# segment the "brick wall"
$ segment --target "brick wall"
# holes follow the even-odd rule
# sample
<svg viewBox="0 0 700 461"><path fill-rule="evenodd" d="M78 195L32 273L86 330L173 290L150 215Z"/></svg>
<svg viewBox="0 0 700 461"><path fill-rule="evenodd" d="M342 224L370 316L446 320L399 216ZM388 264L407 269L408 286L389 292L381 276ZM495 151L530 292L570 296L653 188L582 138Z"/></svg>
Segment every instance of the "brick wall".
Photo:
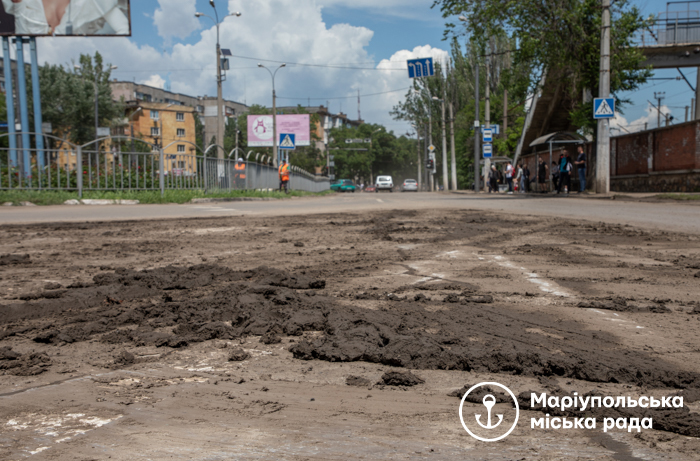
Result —
<svg viewBox="0 0 700 461"><path fill-rule="evenodd" d="M610 164L611 172L611 188L616 191L639 192L683 192L700 191L700 120L611 138ZM587 176L589 187L592 187L596 161L594 143L584 145L588 160ZM548 150L539 154L529 154L522 157L522 161L529 164L533 176L536 171L534 167L538 155L542 155L548 163L549 155ZM575 171L572 180L578 177Z"/></svg>

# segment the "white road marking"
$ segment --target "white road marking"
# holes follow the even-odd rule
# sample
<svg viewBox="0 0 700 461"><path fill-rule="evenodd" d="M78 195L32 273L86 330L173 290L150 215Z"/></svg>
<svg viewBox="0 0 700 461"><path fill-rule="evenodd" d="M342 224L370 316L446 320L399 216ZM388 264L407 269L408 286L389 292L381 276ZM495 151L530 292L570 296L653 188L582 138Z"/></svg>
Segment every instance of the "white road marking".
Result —
<svg viewBox="0 0 700 461"><path fill-rule="evenodd" d="M384 203L383 200L379 199L376 199L377 202Z"/></svg>

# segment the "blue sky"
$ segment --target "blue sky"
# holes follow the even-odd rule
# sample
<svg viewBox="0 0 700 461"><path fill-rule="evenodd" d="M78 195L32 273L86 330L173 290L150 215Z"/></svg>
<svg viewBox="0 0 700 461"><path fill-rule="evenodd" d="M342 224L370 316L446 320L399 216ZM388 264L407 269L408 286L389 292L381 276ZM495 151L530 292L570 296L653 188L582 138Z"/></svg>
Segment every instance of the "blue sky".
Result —
<svg viewBox="0 0 700 461"><path fill-rule="evenodd" d="M384 94L362 98L362 115L365 120L384 124L398 132L406 132L407 125L390 119L388 112L403 96L410 83L404 71L396 70L405 66L405 59L429 55L444 60L448 46L442 39L445 21L437 10L430 10L431 0L258 0L254 2L239 0L216 0L218 11L222 15L230 11L242 11L241 18L227 18L222 27L222 47L231 49L234 55L255 58L251 60L234 58L231 63L232 69L224 86L225 97L247 103L271 104L271 83L269 74L256 67L257 59L363 68L363 70L289 66L278 73L276 83L278 96L297 99L280 99L281 104L306 103L306 98L319 98L311 101L312 105L325 104L327 98L344 97L348 99L329 99L331 110L344 112L356 118L357 110L356 94ZM132 0L132 38L43 38L39 43L40 59L54 63L67 63L84 53L101 52L109 62L119 66L113 77L125 80L135 80L193 95L215 94L215 29L207 18L194 19L194 11L213 14L208 0ZM679 122L684 118L684 106L689 105L694 94L683 80L651 81L641 90L628 95L634 103L617 122L623 126L648 120L653 127L656 123L656 114L649 114L647 101L652 99L655 91L666 91L665 104ZM667 2L656 0L633 0L645 15L665 10ZM674 78L680 74L675 70L657 71L655 78ZM696 69L684 69L693 86L696 78ZM71 39L71 47L64 46Z"/></svg>

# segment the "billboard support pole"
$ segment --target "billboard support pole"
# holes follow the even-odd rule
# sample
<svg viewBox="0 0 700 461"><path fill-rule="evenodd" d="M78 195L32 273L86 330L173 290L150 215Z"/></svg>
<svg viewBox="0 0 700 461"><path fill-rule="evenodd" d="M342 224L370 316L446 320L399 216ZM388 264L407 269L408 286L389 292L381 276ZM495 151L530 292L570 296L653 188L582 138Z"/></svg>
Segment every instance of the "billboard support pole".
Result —
<svg viewBox="0 0 700 461"><path fill-rule="evenodd" d="M22 129L21 131L22 135L23 171L25 177L29 177L31 173L30 142L28 109L27 100L23 46L24 37L16 37L17 54L16 58L17 62L18 76L18 94L20 105L20 116Z"/></svg>
<svg viewBox="0 0 700 461"><path fill-rule="evenodd" d="M13 74L11 64L9 37L5 36L3 38L3 50L4 72L6 91L6 103L9 140L10 158L10 167L15 167L18 165L17 158L17 140L15 135L16 129L15 110L13 94Z"/></svg>
<svg viewBox="0 0 700 461"><path fill-rule="evenodd" d="M31 36L30 41L31 69L34 114L35 136L35 142L37 150L37 164L40 169L44 167L44 153L43 124L40 90L38 63L36 38Z"/></svg>

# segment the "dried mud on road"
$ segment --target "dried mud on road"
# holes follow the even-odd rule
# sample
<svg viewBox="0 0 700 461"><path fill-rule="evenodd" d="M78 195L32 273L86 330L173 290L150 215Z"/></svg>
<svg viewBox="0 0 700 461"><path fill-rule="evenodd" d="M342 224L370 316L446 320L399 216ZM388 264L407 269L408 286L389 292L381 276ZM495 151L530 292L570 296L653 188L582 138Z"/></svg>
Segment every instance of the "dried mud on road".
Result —
<svg viewBox="0 0 700 461"><path fill-rule="evenodd" d="M424 212L401 211L277 218L234 217L185 220L15 226L0 226L0 459L230 459L562 459L695 459L700 448L700 239L696 236L593 223L456 210ZM629 408L591 414L619 418L654 416L653 431L531 431L528 419L543 416L529 408L529 391L563 395L684 396L685 407L661 412ZM464 389L484 380L502 383L520 395L524 418L510 438L491 446L474 441L461 426L457 412Z"/></svg>

